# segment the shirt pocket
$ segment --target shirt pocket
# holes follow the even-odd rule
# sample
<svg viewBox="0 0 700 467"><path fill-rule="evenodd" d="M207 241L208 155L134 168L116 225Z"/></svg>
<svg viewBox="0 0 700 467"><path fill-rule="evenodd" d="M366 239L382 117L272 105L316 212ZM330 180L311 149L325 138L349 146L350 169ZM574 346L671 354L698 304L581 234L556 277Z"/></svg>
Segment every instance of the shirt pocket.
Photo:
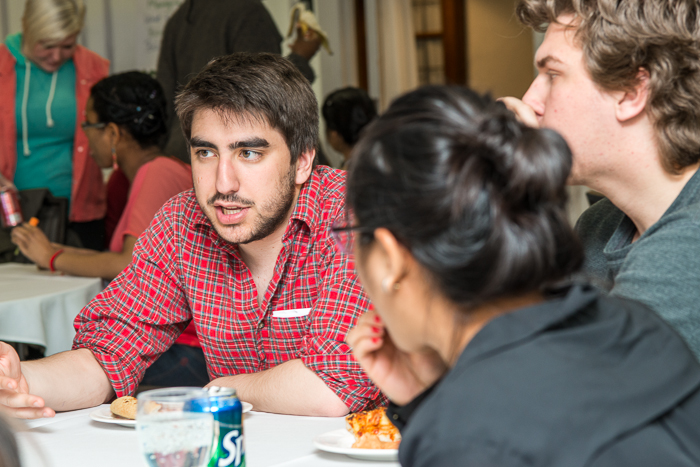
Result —
<svg viewBox="0 0 700 467"><path fill-rule="evenodd" d="M309 313L310 309L304 313L297 310L282 310L273 312L270 321L269 331L271 334L268 342L274 356L278 363L288 360L298 358L302 352L302 348L304 337L307 332L309 324Z"/></svg>

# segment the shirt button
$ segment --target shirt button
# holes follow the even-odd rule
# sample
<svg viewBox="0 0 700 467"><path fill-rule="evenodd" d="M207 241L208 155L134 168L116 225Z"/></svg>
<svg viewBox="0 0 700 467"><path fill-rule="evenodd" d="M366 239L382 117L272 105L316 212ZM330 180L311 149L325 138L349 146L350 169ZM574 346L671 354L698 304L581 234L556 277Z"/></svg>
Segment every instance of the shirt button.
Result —
<svg viewBox="0 0 700 467"><path fill-rule="evenodd" d="M82 79L81 82L82 85L86 85L87 83L88 82L84 79Z"/></svg>
<svg viewBox="0 0 700 467"><path fill-rule="evenodd" d="M260 321L257 327L258 329L262 329L264 327L265 323L264 321Z"/></svg>
<svg viewBox="0 0 700 467"><path fill-rule="evenodd" d="M77 149L78 152L83 152L84 150L85 149L81 146L80 145Z"/></svg>
<svg viewBox="0 0 700 467"><path fill-rule="evenodd" d="M398 414L393 414L392 417L394 420L398 420L399 416L398 418Z"/></svg>

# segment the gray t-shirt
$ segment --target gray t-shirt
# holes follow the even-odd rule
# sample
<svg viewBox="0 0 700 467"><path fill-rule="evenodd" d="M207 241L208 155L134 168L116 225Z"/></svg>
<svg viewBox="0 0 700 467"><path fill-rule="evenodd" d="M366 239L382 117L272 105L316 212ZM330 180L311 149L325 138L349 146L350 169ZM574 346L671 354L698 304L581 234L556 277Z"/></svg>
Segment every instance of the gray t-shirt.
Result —
<svg viewBox="0 0 700 467"><path fill-rule="evenodd" d="M576 229L583 243L585 254L583 273L588 280L611 295L632 299L646 304L680 333L696 356L700 361L700 170L688 182L676 199L660 219L633 243L631 242L636 231L634 224L623 212L606 199L599 201L583 213L577 224Z"/></svg>

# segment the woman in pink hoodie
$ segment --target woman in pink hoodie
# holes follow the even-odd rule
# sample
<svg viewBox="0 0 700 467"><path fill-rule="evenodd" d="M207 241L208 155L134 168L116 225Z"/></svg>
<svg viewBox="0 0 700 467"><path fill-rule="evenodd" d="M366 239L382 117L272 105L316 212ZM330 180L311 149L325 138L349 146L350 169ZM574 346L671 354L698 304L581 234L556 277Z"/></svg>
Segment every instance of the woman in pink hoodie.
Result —
<svg viewBox="0 0 700 467"><path fill-rule="evenodd" d="M67 198L69 202L69 228L75 232L85 247L102 248L104 230L102 220L105 215L105 192L100 169L90 156L87 138L79 126L85 119L84 111L91 88L96 82L108 75L110 62L77 44L77 37L83 26L85 8L81 0L26 0L21 32L7 37L5 44L0 45L0 123L0 175L6 180L0 184L13 183L17 189L48 188L54 196Z"/></svg>

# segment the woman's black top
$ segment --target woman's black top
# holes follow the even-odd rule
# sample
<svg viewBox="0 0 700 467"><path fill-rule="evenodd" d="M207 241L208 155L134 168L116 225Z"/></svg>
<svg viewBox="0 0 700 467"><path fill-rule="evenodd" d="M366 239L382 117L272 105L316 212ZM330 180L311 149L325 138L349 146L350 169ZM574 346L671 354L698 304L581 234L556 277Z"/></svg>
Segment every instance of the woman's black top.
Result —
<svg viewBox="0 0 700 467"><path fill-rule="evenodd" d="M388 415L401 430L403 438L399 452L401 466L463 466L486 467L528 466L653 467L700 466L700 366L679 336L657 316L639 303L601 296L589 287L574 285L559 289L545 302L500 316L487 324L466 347L452 370L437 384L405 407L390 406Z"/></svg>

